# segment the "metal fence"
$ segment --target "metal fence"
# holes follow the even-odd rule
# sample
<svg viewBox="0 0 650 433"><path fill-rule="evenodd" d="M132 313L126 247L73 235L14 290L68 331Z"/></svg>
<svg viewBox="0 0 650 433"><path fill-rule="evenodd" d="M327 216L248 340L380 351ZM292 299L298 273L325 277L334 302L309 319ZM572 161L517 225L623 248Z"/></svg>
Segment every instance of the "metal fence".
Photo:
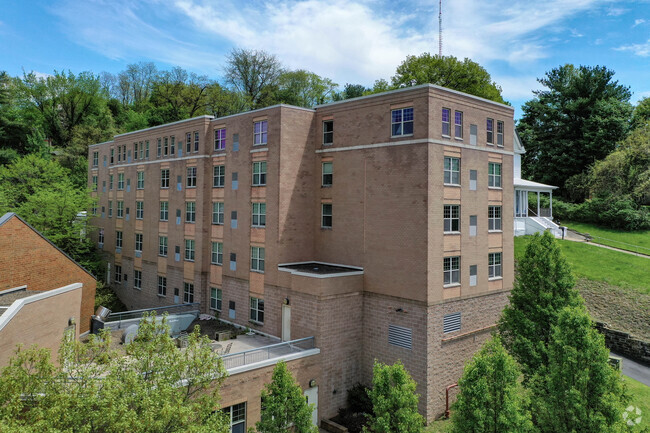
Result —
<svg viewBox="0 0 650 433"><path fill-rule="evenodd" d="M226 369L229 369L263 361L315 348L314 337L308 337L300 339L289 341L235 353L226 355L222 357Z"/></svg>
<svg viewBox="0 0 650 433"><path fill-rule="evenodd" d="M105 321L108 322L112 322L140 318L144 315L144 313L155 311L158 316L164 313L170 314L188 313L194 311L199 310L200 303L186 303L177 305L165 306L120 312L111 312Z"/></svg>

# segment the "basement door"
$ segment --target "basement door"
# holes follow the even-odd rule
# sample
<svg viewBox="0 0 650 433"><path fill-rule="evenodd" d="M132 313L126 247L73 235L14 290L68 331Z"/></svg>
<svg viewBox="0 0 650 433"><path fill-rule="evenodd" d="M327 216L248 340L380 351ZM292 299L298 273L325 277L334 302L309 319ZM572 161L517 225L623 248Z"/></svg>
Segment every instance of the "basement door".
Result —
<svg viewBox="0 0 650 433"><path fill-rule="evenodd" d="M313 425L318 426L318 386L309 388L304 391L304 395L308 404L314 404L312 415L312 421Z"/></svg>
<svg viewBox="0 0 650 433"><path fill-rule="evenodd" d="M291 309L290 305L282 305L282 341L290 341L291 339L290 324L291 326Z"/></svg>

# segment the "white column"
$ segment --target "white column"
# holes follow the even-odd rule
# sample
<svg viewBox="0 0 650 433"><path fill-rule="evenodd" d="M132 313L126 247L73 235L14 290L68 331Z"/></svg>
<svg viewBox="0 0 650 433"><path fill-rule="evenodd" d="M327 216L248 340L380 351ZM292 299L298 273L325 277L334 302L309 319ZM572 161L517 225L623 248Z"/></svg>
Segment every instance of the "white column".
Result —
<svg viewBox="0 0 650 433"><path fill-rule="evenodd" d="M550 212L550 216L551 220L553 218L552 207L552 189L549 194L550 194L549 197Z"/></svg>
<svg viewBox="0 0 650 433"><path fill-rule="evenodd" d="M540 217L540 193L541 192L537 191L537 217Z"/></svg>

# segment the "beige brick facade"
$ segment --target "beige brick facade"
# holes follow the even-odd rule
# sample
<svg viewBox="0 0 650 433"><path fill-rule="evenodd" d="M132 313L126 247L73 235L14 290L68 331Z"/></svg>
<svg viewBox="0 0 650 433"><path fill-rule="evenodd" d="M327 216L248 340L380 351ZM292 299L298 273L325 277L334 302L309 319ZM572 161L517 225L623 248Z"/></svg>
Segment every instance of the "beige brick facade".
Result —
<svg viewBox="0 0 650 433"><path fill-rule="evenodd" d="M513 224L513 111L510 107L434 86L421 86L320 106L312 110L281 105L217 119L206 116L116 136L113 141L89 147L89 185L96 175L99 205L94 223L104 230L103 248L111 263L111 282L129 308L149 307L183 302L184 283L194 283L194 299L206 313L210 308L210 287L222 289L221 318L277 336L282 336L282 308L288 304L291 312L291 339L314 336L319 350L319 416L330 417L345 403L346 390L358 381L370 382L373 361L392 362L401 359L418 383L421 411L430 420L444 412L444 387L456 381L466 360L483 342L506 302L514 279ZM286 272L283 263L318 262L354 267L351 272L334 276ZM412 134L392 134L392 110L413 114ZM410 330L410 349L389 343L389 325ZM451 234L444 231L444 206L459 206L458 227ZM264 301L264 323L251 322L251 297ZM500 230L488 231L488 206L500 206ZM460 329L443 334L444 316L460 312ZM445 158L455 158L458 180L445 184ZM460 264L450 284L444 285L444 257ZM253 225L253 203L266 205L265 226ZM332 205L332 227L322 227L322 204ZM333 122L333 143L323 144L323 121ZM332 184L323 186L322 163L332 164ZM488 254L500 254L501 264L490 269L497 275L489 279ZM214 242L222 244L222 264L211 263ZM224 149L215 149L215 130L226 129ZM213 221L213 203L224 203L223 221ZM197 185L188 187L187 167L197 167ZM186 202L195 203L196 221L186 222ZM194 241L194 260L185 260L185 239ZM159 256L159 236L167 236L168 254ZM143 234L142 253L134 253L135 233ZM160 221L160 201L168 202L168 221ZM158 276L167 277L166 296L158 293ZM266 140L259 134L255 135L256 122L266 122ZM443 134L443 109L449 112L449 135ZM486 142L488 119L492 119L494 144ZM216 166L224 166L223 182L212 179ZM169 170L169 187L161 188L161 170ZM172 135L175 141L174 155L164 153L165 137L170 148ZM134 271L142 271L141 289L134 288ZM136 201L143 201L143 220L136 219ZM256 255L261 247L264 252L264 269L261 273ZM491 163L500 169L499 183L489 172ZM122 283L114 282L116 264L122 267ZM137 171L144 172L144 188L137 189ZM116 231L122 231L123 247L116 251ZM134 159L135 146L146 146L142 158ZM117 201L130 216L117 217ZM118 189L119 173L124 173L124 189ZM194 133L198 133L198 151L194 151ZM157 156L158 138L162 142L161 157ZM186 135L190 133L190 153L186 147ZM265 163L265 182L259 177ZM114 214L108 216L109 200ZM462 118L457 133L455 121Z"/></svg>

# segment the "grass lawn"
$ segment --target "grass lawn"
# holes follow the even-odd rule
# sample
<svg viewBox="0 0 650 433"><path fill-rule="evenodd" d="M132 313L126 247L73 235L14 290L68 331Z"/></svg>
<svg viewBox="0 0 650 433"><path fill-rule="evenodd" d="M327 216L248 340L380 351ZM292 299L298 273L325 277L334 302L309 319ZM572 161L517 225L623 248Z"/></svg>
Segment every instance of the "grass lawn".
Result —
<svg viewBox="0 0 650 433"><path fill-rule="evenodd" d="M585 278L596 281L602 281L626 289L630 289L646 295L650 295L650 259L645 258L577 242L559 240L563 252L573 269L575 276L579 278ZM515 237L515 258L521 257L524 253L526 245L529 240L525 235L521 237Z"/></svg>
<svg viewBox="0 0 650 433"><path fill-rule="evenodd" d="M650 388L644 384L628 377L624 377L624 381L627 387L627 391L631 398L631 401L627 404L639 408L642 413L642 419L640 424L633 429L633 431L642 431L644 427L650 428Z"/></svg>
<svg viewBox="0 0 650 433"><path fill-rule="evenodd" d="M452 425L451 420L439 420L431 423L425 428L424 433L447 433L451 432Z"/></svg>
<svg viewBox="0 0 650 433"><path fill-rule="evenodd" d="M640 231L626 231L606 228L591 224L575 222L563 222L564 225L581 233L589 233L593 238L592 242L637 252L650 255L650 230Z"/></svg>

